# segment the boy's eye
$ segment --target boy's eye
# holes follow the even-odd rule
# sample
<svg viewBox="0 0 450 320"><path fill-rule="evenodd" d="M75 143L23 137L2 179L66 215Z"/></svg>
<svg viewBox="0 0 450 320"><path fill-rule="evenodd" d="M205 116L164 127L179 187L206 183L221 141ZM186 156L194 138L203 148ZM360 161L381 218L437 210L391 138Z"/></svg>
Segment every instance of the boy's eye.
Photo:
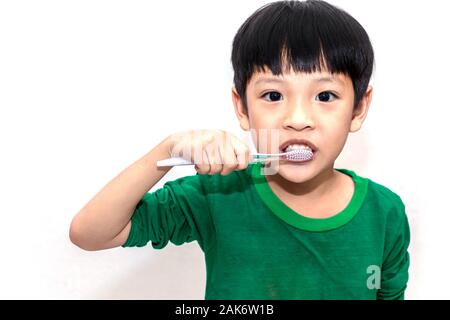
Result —
<svg viewBox="0 0 450 320"><path fill-rule="evenodd" d="M334 93L328 91L322 92L316 97L319 98L319 101L324 102L329 102L333 101L332 99L331 101L329 100L332 96L333 97L336 99L338 98Z"/></svg>
<svg viewBox="0 0 450 320"><path fill-rule="evenodd" d="M329 102L334 101L333 98L336 99L339 97L330 91L320 92L319 94L316 99L317 101L317 98L322 102ZM274 102L282 100L282 96L279 92L273 91L265 93L262 97L264 97L263 98L267 96L269 98L268 102Z"/></svg>
<svg viewBox="0 0 450 320"><path fill-rule="evenodd" d="M279 92L273 91L265 93L262 97L263 97L263 98L267 96L270 98L269 102L274 102L279 101L282 97L282 96Z"/></svg>

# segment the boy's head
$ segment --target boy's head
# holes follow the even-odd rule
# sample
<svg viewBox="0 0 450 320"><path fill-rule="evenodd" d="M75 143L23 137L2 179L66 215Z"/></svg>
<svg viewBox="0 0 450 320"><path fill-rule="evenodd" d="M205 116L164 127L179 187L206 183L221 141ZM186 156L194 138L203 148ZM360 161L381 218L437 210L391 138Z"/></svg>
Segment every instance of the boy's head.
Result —
<svg viewBox="0 0 450 320"><path fill-rule="evenodd" d="M279 133L279 145L291 139L307 139L324 157L322 166L331 166L344 146L348 133L359 130L365 118L371 99L372 89L369 85L374 63L374 52L369 38L363 27L352 17L344 11L323 1L310 0L306 1L282 1L270 3L259 9L245 21L234 38L232 52L232 62L234 73L233 101L241 126L245 130L277 129ZM265 150L275 153L283 150ZM319 78L329 78L330 80L319 80ZM315 156L315 163L320 160Z"/></svg>
<svg viewBox="0 0 450 320"><path fill-rule="evenodd" d="M274 75L284 74L285 62L296 71L306 72L323 71L346 74L351 78L355 96L354 109L358 106L368 86L372 74L374 62L374 52L368 36L363 27L352 17L344 11L323 1L315 0L305 1L282 1L270 3L262 7L246 20L237 33L233 41L232 58L232 63L234 71L234 83L237 92L246 105L246 87L253 74L267 66Z"/></svg>

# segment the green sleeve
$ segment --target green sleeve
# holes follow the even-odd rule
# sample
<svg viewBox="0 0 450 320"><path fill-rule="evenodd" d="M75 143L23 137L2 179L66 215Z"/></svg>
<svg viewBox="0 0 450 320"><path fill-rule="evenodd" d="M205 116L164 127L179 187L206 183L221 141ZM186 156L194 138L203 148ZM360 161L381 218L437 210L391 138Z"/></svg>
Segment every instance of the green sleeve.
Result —
<svg viewBox="0 0 450 320"><path fill-rule="evenodd" d="M207 193L204 186L202 176L198 175L185 177L172 181L166 182L163 187L153 192L145 194L137 205L131 219L131 229L128 238L122 247L144 246L151 240L153 248L158 249L164 248L169 241L176 245L197 240L200 246L203 250L211 243L213 236L213 230L210 217Z"/></svg>
<svg viewBox="0 0 450 320"><path fill-rule="evenodd" d="M408 270L410 262L409 257L408 248L410 241L410 231L404 205L401 203L397 208L397 213L394 215L398 217L397 221L388 221L386 237L385 253L384 258L381 275L381 287L378 293L378 299L389 300L403 300L409 276L408 274Z"/></svg>

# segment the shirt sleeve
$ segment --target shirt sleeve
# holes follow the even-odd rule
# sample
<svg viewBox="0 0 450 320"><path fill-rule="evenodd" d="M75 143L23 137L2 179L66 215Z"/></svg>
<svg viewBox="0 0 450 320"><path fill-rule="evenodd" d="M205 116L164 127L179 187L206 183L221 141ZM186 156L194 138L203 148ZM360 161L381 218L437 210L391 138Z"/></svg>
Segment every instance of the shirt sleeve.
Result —
<svg viewBox="0 0 450 320"><path fill-rule="evenodd" d="M122 247L140 247L145 246L151 240L153 248L158 249L164 248L169 241L177 245L197 240L203 251L212 241L214 236L213 227L209 210L208 195L201 175L184 177L173 181L166 182L163 187L153 192L147 193L143 196L137 205L131 219L131 229L127 240Z"/></svg>
<svg viewBox="0 0 450 320"><path fill-rule="evenodd" d="M409 277L408 272L410 263L410 259L408 251L408 247L410 242L410 230L404 206L402 202L398 209L397 215L399 218L396 222L390 223L386 237L385 255L382 268L381 277L381 287L378 291L378 299L389 300L403 300Z"/></svg>

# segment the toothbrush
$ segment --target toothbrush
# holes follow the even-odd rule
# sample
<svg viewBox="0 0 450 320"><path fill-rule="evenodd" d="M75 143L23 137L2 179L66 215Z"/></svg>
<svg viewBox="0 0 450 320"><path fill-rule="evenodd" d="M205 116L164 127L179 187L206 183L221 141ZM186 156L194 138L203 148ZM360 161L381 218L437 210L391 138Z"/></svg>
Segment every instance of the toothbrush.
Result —
<svg viewBox="0 0 450 320"><path fill-rule="evenodd" d="M296 149L283 153L275 154L271 154L257 153L250 156L251 158L250 163L263 162L269 160L273 160L279 158L284 158L287 160L299 162L303 162L311 160L313 157L313 151L306 149ZM157 167L173 166L190 165L195 164L190 161L180 157L174 157L166 159L157 161Z"/></svg>

